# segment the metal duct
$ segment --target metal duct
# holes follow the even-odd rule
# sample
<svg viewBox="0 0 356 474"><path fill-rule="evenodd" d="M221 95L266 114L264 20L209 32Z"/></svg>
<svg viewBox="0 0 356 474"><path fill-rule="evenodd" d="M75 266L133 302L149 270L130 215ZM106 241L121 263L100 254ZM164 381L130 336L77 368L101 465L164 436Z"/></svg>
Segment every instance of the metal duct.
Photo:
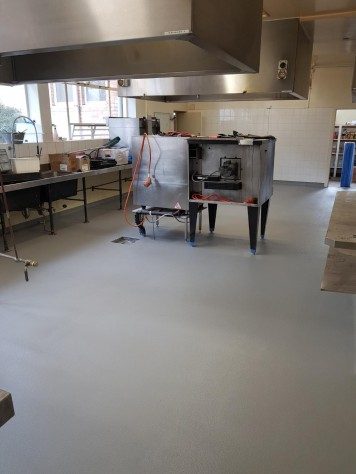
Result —
<svg viewBox="0 0 356 474"><path fill-rule="evenodd" d="M202 0L100 0L62 0L58 1L38 0L2 0L0 7L0 55L5 68L0 68L0 83L10 83L43 82L88 79L106 79L122 77L155 77L184 75L257 72L259 68L262 16L262 0L222 0L218 2ZM8 73L7 66L11 71L10 79Z"/></svg>
<svg viewBox="0 0 356 474"><path fill-rule="evenodd" d="M151 80L131 80L129 87L119 87L119 95L121 96L169 102L206 101L213 101L307 99L309 92L313 39L308 35L297 19L263 22L260 70L259 74L205 76L178 78L163 78Z"/></svg>

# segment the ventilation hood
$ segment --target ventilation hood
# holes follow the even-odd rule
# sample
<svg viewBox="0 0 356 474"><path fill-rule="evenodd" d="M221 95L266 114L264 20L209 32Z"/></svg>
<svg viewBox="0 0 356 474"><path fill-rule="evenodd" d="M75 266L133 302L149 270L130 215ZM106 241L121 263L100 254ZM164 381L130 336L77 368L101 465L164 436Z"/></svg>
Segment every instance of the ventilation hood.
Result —
<svg viewBox="0 0 356 474"><path fill-rule="evenodd" d="M259 74L250 74L238 75L234 74L177 78L163 78L151 80L141 80L119 81L119 95L134 98L169 102L259 100L276 100L307 99L309 94L312 52L313 46L313 34L305 31L298 19L270 21L263 22L260 70Z"/></svg>
<svg viewBox="0 0 356 474"><path fill-rule="evenodd" d="M356 61L355 59L355 64L353 77L352 84L352 102L355 103L356 103Z"/></svg>
<svg viewBox="0 0 356 474"><path fill-rule="evenodd" d="M40 82L89 79L108 79L122 77L153 77L206 74L258 72L259 65L262 19L262 0L222 0L218 1L194 0L49 0L2 0L0 7L0 83L13 83Z"/></svg>

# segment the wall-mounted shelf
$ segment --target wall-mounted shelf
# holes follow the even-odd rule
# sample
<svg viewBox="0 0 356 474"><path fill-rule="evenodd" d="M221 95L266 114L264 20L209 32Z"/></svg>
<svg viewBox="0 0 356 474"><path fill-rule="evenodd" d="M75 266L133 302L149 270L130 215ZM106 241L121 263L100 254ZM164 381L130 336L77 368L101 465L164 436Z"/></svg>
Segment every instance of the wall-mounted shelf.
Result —
<svg viewBox="0 0 356 474"><path fill-rule="evenodd" d="M341 142L356 142L356 139L340 139L340 143ZM339 140L337 139L332 140L336 142L338 142Z"/></svg>

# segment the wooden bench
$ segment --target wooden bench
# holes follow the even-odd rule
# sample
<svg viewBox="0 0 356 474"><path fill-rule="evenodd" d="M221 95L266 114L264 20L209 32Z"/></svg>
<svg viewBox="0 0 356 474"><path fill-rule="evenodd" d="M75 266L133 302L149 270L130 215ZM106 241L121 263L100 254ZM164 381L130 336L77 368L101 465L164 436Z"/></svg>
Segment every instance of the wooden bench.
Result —
<svg viewBox="0 0 356 474"><path fill-rule="evenodd" d="M7 422L13 417L15 413L11 394L7 392L0 389L0 427L4 425Z"/></svg>
<svg viewBox="0 0 356 474"><path fill-rule="evenodd" d="M352 191L342 191L337 193L326 237L324 242L330 247L321 288L325 291L356 294L356 192Z"/></svg>

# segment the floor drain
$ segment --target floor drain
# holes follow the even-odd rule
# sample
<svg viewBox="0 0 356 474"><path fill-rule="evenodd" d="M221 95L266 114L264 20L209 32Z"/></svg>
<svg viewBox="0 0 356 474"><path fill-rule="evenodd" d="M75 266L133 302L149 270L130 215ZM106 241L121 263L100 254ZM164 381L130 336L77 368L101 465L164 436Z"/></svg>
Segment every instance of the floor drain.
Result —
<svg viewBox="0 0 356 474"><path fill-rule="evenodd" d="M125 237L121 237L112 241L112 243L126 244L128 243L132 244L138 241L140 239L135 238Z"/></svg>

